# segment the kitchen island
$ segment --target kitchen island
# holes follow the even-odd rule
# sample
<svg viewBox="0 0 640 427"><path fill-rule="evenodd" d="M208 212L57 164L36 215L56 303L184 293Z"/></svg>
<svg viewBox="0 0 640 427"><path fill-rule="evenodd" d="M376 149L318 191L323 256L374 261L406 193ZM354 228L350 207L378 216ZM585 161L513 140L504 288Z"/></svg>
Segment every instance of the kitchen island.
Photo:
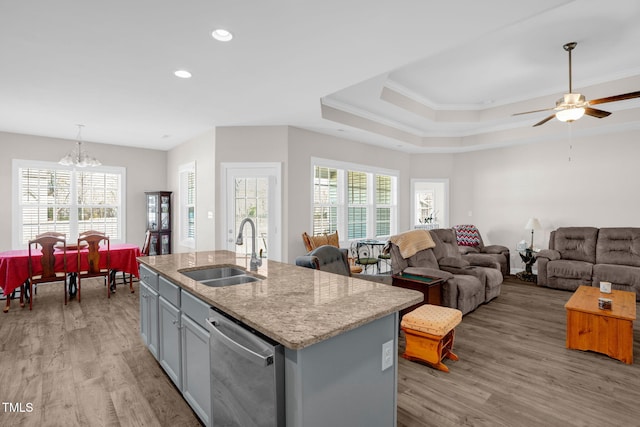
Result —
<svg viewBox="0 0 640 427"><path fill-rule="evenodd" d="M188 298L194 297L206 304L215 308L285 347L285 400L287 426L346 425L392 426L396 419L397 349L398 311L423 300L420 293L387 285L266 260L254 275L262 280L225 287L210 287L188 277L181 272L216 266L237 266L248 270L249 259L228 251L212 251L145 257L139 258L141 264L158 275L161 280L176 286Z"/></svg>

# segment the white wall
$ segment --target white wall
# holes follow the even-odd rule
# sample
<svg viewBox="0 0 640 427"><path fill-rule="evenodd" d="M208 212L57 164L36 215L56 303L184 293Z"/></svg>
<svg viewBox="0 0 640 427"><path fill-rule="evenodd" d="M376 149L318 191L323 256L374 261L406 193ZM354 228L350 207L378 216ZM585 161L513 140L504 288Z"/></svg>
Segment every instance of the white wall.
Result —
<svg viewBox="0 0 640 427"><path fill-rule="evenodd" d="M173 244L173 252L186 252L195 250L180 245L179 236L179 191L180 183L179 170L180 166L194 161L196 165L196 251L215 250L215 197L217 180L215 162L215 130L213 129L188 141L169 151L167 157L167 175L168 189L173 192ZM209 212L213 213L213 217L209 218Z"/></svg>
<svg viewBox="0 0 640 427"><path fill-rule="evenodd" d="M517 242L524 239L530 241L531 233L523 228L529 217L538 217L544 229L535 232L535 247L548 248L549 231L561 226L593 226L597 227L640 226L640 199L638 195L638 159L640 155L640 130L625 132L569 139L569 132L566 139L456 155L454 177L451 188L452 200L452 224L472 223L478 226L488 244L502 244L512 249L512 266L523 268L515 249Z"/></svg>
<svg viewBox="0 0 640 427"><path fill-rule="evenodd" d="M162 151L103 144L95 144L84 141L83 147L92 155L99 159L104 165L125 167L127 176L126 199L127 216L125 241L132 243L143 244L146 227L146 211L145 191L164 189L166 185L166 152ZM0 200L4 201L0 205L0 251L11 250L12 185L12 159L20 159L56 162L74 147L76 141L0 132L0 145L2 152L0 159Z"/></svg>

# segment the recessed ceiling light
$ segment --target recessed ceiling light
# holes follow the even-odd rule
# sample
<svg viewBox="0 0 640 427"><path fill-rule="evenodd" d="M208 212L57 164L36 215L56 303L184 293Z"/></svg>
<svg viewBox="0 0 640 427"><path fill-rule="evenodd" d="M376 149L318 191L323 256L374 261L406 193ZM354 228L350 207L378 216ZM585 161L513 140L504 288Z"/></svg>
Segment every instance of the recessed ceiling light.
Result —
<svg viewBox="0 0 640 427"><path fill-rule="evenodd" d="M217 40L219 41L226 42L230 41L234 37L232 33L224 29L217 29L212 32L212 37Z"/></svg>
<svg viewBox="0 0 640 427"><path fill-rule="evenodd" d="M174 75L177 77L185 79L191 78L192 76L190 72L185 70L178 70L174 72Z"/></svg>

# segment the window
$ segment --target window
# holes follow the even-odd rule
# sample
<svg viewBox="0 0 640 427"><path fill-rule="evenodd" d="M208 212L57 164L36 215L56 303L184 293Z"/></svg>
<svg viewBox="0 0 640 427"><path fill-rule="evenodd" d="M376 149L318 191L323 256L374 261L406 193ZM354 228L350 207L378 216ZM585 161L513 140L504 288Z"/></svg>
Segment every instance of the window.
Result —
<svg viewBox="0 0 640 427"><path fill-rule="evenodd" d="M313 177L313 235L336 232L350 240L388 237L397 231L397 183L398 172L373 168L365 166L320 159L312 159Z"/></svg>
<svg viewBox="0 0 640 427"><path fill-rule="evenodd" d="M325 167L316 167L314 170L314 200L313 223L313 235L317 235L334 233L337 229L338 184L338 173L337 169Z"/></svg>
<svg viewBox="0 0 640 427"><path fill-rule="evenodd" d="M66 234L68 240L73 240L81 231L96 230L106 233L114 241L124 241L124 204L125 168L97 167L89 169L79 169L58 165L57 163L14 160L13 165L14 186L13 247L24 247L38 234L48 231L58 231Z"/></svg>
<svg viewBox="0 0 640 427"><path fill-rule="evenodd" d="M196 222L196 176L195 161L184 165L179 168L180 184L180 214L179 218L180 224L180 245L192 248L196 247L195 241L196 233L195 220Z"/></svg>

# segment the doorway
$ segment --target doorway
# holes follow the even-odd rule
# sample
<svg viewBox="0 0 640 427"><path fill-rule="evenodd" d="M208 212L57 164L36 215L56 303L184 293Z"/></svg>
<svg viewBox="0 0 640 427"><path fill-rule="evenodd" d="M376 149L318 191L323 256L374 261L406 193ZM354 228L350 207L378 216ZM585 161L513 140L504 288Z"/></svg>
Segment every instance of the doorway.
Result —
<svg viewBox="0 0 640 427"><path fill-rule="evenodd" d="M411 179L411 228L418 226L433 228L449 228L449 179Z"/></svg>
<svg viewBox="0 0 640 427"><path fill-rule="evenodd" d="M223 248L242 255L251 256L252 240L255 236L255 251L259 257L277 261L282 261L281 224L281 163L221 163L223 194L221 198L225 206L221 211L225 217L220 219L224 227L223 231L224 239ZM236 237L239 232L239 226L243 219L248 217L252 219L256 228L254 237L250 226L246 226L243 231L244 245L236 245Z"/></svg>

